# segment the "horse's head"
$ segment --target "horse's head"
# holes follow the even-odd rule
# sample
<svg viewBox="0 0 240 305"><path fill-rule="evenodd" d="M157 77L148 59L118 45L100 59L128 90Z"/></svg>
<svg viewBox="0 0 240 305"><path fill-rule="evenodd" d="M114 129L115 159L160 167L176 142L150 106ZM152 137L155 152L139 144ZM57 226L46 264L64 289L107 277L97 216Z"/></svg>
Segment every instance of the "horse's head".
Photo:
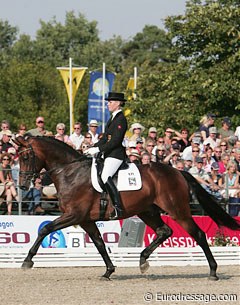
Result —
<svg viewBox="0 0 240 305"><path fill-rule="evenodd" d="M24 138L20 136L13 140L19 147L19 161L20 165L19 180L19 187L24 190L28 190L30 186L32 179L36 178L39 174L39 173L42 168L40 165L38 158L37 158L35 153L31 142L31 138Z"/></svg>

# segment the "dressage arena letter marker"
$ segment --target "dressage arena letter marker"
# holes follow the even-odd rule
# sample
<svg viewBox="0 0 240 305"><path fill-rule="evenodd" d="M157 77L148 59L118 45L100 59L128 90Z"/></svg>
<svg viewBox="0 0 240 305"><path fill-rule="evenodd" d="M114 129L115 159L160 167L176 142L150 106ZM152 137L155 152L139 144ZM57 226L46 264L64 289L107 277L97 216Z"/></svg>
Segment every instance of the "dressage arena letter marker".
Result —
<svg viewBox="0 0 240 305"><path fill-rule="evenodd" d="M78 232L74 231L76 232L69 232L68 235L68 240L67 247L70 248L84 248L85 246L85 235L83 231Z"/></svg>

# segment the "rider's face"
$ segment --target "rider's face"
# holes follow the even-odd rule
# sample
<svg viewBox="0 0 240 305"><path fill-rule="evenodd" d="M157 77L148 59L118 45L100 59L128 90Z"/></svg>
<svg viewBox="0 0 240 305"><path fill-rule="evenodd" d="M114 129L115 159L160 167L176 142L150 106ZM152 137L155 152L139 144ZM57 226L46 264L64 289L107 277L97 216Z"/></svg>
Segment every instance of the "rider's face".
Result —
<svg viewBox="0 0 240 305"><path fill-rule="evenodd" d="M120 107L120 101L115 101L109 100L108 103L108 108L110 112L113 112L119 109Z"/></svg>

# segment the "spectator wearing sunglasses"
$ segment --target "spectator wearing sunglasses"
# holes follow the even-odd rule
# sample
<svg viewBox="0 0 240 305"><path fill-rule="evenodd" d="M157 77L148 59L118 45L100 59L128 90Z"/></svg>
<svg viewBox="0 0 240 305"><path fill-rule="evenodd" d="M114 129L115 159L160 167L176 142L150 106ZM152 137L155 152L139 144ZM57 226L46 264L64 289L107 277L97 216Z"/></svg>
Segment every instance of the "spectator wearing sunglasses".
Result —
<svg viewBox="0 0 240 305"><path fill-rule="evenodd" d="M74 132L69 136L71 137L69 137L72 143L73 143L73 147L77 150L79 150L81 145L84 140L84 136L81 134L82 128L82 124L80 122L76 122L74 125Z"/></svg>
<svg viewBox="0 0 240 305"><path fill-rule="evenodd" d="M16 137L21 136L23 137L25 134L27 130L26 124L22 123L18 126L18 131L16 135Z"/></svg>
<svg viewBox="0 0 240 305"><path fill-rule="evenodd" d="M152 162L156 162L156 157L153 153L153 150L155 146L155 141L150 139L148 139L147 141L146 139L145 148L145 152L148 152L151 157L151 160Z"/></svg>
<svg viewBox="0 0 240 305"><path fill-rule="evenodd" d="M2 120L1 125L0 137L1 139L2 132L5 130L10 130L10 125L9 121L5 120Z"/></svg>
<svg viewBox="0 0 240 305"><path fill-rule="evenodd" d="M92 134L90 132L86 132L84 136L84 142L88 143L90 146L93 146L94 144L92 140Z"/></svg>
<svg viewBox="0 0 240 305"><path fill-rule="evenodd" d="M45 124L44 117L40 116L36 118L36 128L28 130L26 133L26 135L37 136L46 136L50 134L51 134L51 132L45 129Z"/></svg>
<svg viewBox="0 0 240 305"><path fill-rule="evenodd" d="M88 124L89 128L88 132L91 136L91 140L93 144L97 143L99 140L99 136L97 132L98 127L99 125L97 121L98 120L93 120L95 119L89 121L91 122Z"/></svg>
<svg viewBox="0 0 240 305"><path fill-rule="evenodd" d="M231 149L233 146L231 142L231 139L234 138L234 132L231 128L231 122L230 118L226 117L224 117L222 121L222 126L218 131L220 139L226 141L229 145Z"/></svg>
<svg viewBox="0 0 240 305"><path fill-rule="evenodd" d="M12 202L15 197L16 202L17 200L18 202L18 198L14 182L12 176L11 165L10 167L11 155L8 153L4 153L1 155L0 174L0 182L4 184L4 191L1 195L1 197L6 199L8 215L11 215L12 211Z"/></svg>
<svg viewBox="0 0 240 305"><path fill-rule="evenodd" d="M9 130L3 130L2 133L2 140L1 138L2 146L2 153L7 152L9 148L12 148L13 146L11 142L11 140L13 135L11 131Z"/></svg>
<svg viewBox="0 0 240 305"><path fill-rule="evenodd" d="M59 123L56 125L56 129L57 133L55 135L55 139L59 139L58 140L63 142L73 147L73 143L72 142L67 134L65 134L65 124L63 123Z"/></svg>

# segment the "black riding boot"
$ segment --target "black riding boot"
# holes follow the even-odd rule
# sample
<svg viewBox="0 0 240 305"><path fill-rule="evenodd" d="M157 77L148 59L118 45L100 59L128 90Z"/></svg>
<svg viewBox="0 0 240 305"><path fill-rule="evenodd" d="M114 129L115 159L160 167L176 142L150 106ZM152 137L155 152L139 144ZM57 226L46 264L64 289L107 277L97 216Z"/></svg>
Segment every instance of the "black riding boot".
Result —
<svg viewBox="0 0 240 305"><path fill-rule="evenodd" d="M114 214L110 216L110 219L114 220L122 216L122 208L120 195L111 177L110 176L105 184L106 189L108 193L115 208Z"/></svg>

